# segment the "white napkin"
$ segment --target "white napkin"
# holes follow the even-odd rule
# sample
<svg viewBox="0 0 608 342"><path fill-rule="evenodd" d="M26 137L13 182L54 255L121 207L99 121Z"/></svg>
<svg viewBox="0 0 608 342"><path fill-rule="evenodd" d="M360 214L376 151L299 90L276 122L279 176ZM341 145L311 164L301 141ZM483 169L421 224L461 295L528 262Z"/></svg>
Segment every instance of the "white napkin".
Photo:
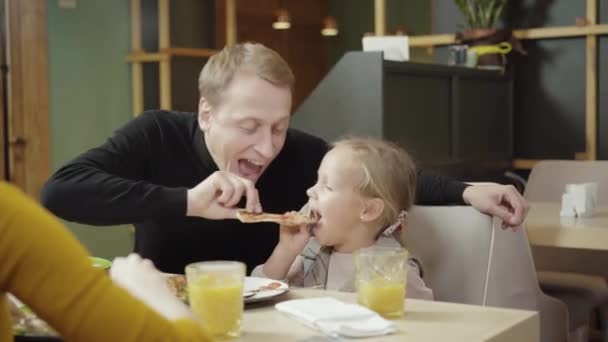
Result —
<svg viewBox="0 0 608 342"><path fill-rule="evenodd" d="M324 333L331 336L356 337L366 337L383 335L395 332L396 328L394 323L381 317L380 315L360 305L356 304L345 303L330 297L320 297L316 298L291 300L276 304L275 307L278 311L282 312L292 317L313 328L318 329Z"/></svg>
<svg viewBox="0 0 608 342"><path fill-rule="evenodd" d="M574 199L572 195L573 194L565 193L562 196L562 201L561 205L560 216L565 217L576 217L576 213Z"/></svg>
<svg viewBox="0 0 608 342"><path fill-rule="evenodd" d="M583 183L581 184L567 184L565 188L565 192L562 197L562 208L560 214L562 216L570 216L587 217L592 216L597 200L597 191L598 187L597 183Z"/></svg>
<svg viewBox="0 0 608 342"><path fill-rule="evenodd" d="M367 37L362 37L362 43L363 51L383 51L383 59L395 61L407 61L410 59L409 46L409 40L408 36L371 36Z"/></svg>

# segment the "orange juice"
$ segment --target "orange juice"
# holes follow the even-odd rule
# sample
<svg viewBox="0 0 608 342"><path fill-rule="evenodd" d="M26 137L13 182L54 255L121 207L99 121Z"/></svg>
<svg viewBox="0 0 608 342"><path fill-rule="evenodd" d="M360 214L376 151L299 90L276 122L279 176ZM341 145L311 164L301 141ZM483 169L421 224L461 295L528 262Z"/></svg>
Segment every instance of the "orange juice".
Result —
<svg viewBox="0 0 608 342"><path fill-rule="evenodd" d="M357 291L358 303L374 311L387 318L397 318L403 316L405 295L405 282L389 282L382 278L377 278L370 281L359 281Z"/></svg>
<svg viewBox="0 0 608 342"><path fill-rule="evenodd" d="M212 336L217 339L225 339L239 337L240 335L243 310L243 289L246 266L242 262L230 261L204 261L190 264L186 266L186 276L188 284L189 301L193 311L198 317L203 325Z"/></svg>
<svg viewBox="0 0 608 342"><path fill-rule="evenodd" d="M208 331L216 338L233 338L240 336L241 323L243 308L243 287L242 283L231 281L231 279L220 279L206 275L201 275L198 279L188 284L189 296L189 300L193 311L201 320Z"/></svg>
<svg viewBox="0 0 608 342"><path fill-rule="evenodd" d="M409 254L406 249L390 247L373 246L355 251L356 281L358 297L358 303L374 311L387 318L397 318L403 316L404 304L407 279L407 270L408 266L407 261Z"/></svg>

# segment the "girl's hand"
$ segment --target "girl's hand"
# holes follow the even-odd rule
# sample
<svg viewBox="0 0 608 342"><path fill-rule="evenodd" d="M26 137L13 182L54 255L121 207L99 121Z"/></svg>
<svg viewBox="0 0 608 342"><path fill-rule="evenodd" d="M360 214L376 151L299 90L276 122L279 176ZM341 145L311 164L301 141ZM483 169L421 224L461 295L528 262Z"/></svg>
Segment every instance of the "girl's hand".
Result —
<svg viewBox="0 0 608 342"><path fill-rule="evenodd" d="M302 225L298 226L281 226L280 229L279 243L277 247L286 251L296 256L303 250L308 243L312 236L309 230L308 225Z"/></svg>
<svg viewBox="0 0 608 342"><path fill-rule="evenodd" d="M309 231L307 225L302 225L298 226L280 226L280 233L279 242L270 257L265 263L263 267L264 274L271 279L285 279L291 266L296 258L308 243L312 235Z"/></svg>

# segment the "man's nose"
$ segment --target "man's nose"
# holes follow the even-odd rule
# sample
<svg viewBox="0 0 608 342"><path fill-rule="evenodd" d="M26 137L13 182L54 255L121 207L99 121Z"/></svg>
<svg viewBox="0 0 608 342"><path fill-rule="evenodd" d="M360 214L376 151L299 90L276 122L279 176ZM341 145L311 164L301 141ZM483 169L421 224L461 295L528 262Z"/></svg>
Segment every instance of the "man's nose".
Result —
<svg viewBox="0 0 608 342"><path fill-rule="evenodd" d="M272 133L270 132L267 132L263 133L256 145L256 151L266 158L272 158L274 155L275 149L273 145L272 137Z"/></svg>

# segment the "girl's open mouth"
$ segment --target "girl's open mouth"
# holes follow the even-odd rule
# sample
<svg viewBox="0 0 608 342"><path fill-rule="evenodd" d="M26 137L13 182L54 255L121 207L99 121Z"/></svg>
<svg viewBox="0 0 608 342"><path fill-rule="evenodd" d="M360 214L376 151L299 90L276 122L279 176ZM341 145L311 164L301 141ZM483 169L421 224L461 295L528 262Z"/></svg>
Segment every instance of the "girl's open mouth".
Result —
<svg viewBox="0 0 608 342"><path fill-rule="evenodd" d="M311 208L309 214L309 215L315 222L315 223L308 225L309 232L313 235L314 235L314 231L318 229L320 225L320 221L322 217L322 215L316 210Z"/></svg>

